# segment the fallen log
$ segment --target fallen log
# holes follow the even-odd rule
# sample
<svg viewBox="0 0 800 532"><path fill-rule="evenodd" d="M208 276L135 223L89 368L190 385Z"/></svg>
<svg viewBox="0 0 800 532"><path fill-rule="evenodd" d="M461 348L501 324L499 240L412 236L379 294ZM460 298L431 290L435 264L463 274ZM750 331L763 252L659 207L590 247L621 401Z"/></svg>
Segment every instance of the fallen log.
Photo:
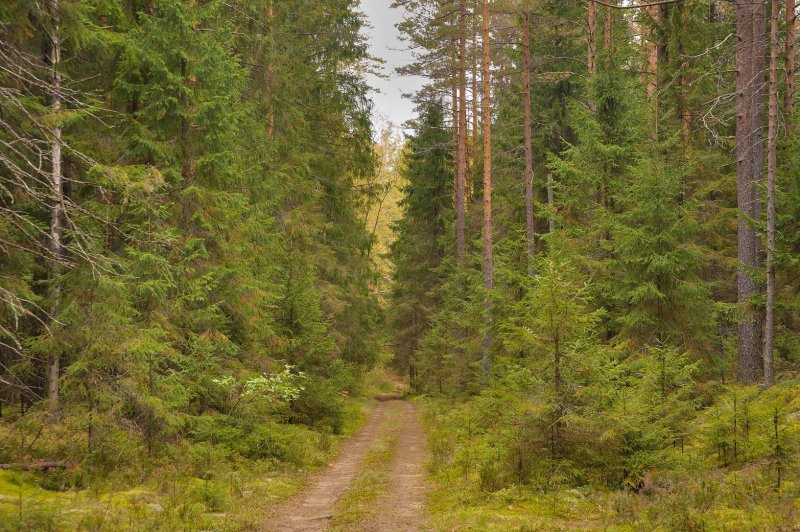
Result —
<svg viewBox="0 0 800 532"><path fill-rule="evenodd" d="M42 462L20 463L14 463L0 464L0 470L27 471L46 471L52 469L62 469L66 468L66 463L62 461L40 461Z"/></svg>

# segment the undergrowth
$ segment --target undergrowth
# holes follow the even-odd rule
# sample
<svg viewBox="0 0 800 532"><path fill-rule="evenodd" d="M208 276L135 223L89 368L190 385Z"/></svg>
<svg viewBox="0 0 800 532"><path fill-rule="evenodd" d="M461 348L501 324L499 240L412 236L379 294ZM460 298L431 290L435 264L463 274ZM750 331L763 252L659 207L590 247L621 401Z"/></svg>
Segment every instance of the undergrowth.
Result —
<svg viewBox="0 0 800 532"><path fill-rule="evenodd" d="M640 483L619 485L593 458L602 446L609 447L610 441L575 441L569 464L553 459L545 449L535 449L523 414L536 406L525 396L507 397L505 407L489 411L486 395L466 401L424 398L424 418L430 441L431 457L428 467L436 487L428 504L433 527L438 530L593 530L765 530L788 529L800 526L800 382L787 380L768 390L708 383L694 391L702 403L702 394L712 387L715 399L689 417L683 437L659 453L657 460L647 460ZM622 446L618 451L631 457L636 448Z"/></svg>
<svg viewBox="0 0 800 532"><path fill-rule="evenodd" d="M371 402L363 398L384 387L388 381L380 368L365 376L362 385L351 394L344 393L326 407L332 411L321 411L312 396L286 410L256 411L245 405L234 414L210 413L190 417L170 441L149 447L146 438L110 418L93 417L91 451L87 453L87 415L78 412L53 421L45 412L33 410L15 418L7 409L0 425L0 463L30 466L52 458L63 462L64 467L44 471L0 470L0 530L102 530L127 529L174 530L198 529L219 530L254 530L272 506L300 490L312 470L328 464L337 453L342 440L356 432L364 422ZM307 419L297 419L305 410Z"/></svg>

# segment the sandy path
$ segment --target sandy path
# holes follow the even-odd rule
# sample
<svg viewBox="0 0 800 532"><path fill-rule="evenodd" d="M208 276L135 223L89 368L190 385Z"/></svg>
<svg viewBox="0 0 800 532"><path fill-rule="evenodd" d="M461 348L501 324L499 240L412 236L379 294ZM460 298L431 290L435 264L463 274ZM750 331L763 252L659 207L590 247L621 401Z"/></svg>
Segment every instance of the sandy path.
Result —
<svg viewBox="0 0 800 532"><path fill-rule="evenodd" d="M425 435L420 422L416 405L410 402L404 401L402 407L400 438L392 466L391 477L391 486L387 494L378 501L374 517L358 530L373 531L415 531L420 529L424 523L423 513L426 491L424 468L425 444Z"/></svg>
<svg viewBox="0 0 800 532"><path fill-rule="evenodd" d="M354 437L344 443L339 456L333 464L318 474L307 489L277 509L276 516L265 523L265 530L280 531L316 531L325 530L332 516L335 503L351 484L360 463L376 439L379 429L387 414L388 402L381 402L375 407L361 431Z"/></svg>
<svg viewBox="0 0 800 532"><path fill-rule="evenodd" d="M344 444L339 456L331 466L320 472L303 492L292 498L277 509L274 517L265 523L264 530L279 531L323 531L327 529L333 516L336 503L352 484L361 463L380 436L382 426L389 416L399 416L398 426L392 430L400 435L392 462L389 466L390 482L388 490L376 501L374 509L365 523L354 526L352 530L365 531L404 531L419 530L423 523L423 508L426 491L424 468L426 439L419 418L417 406L409 401L400 400L403 383L398 381L398 391L380 395L378 404L359 433Z"/></svg>

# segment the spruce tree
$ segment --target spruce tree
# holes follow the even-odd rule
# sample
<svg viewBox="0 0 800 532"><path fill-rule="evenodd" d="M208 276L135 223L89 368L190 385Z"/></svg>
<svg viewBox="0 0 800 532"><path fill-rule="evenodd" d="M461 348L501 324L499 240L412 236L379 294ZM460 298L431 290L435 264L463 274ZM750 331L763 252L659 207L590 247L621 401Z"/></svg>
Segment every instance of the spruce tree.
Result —
<svg viewBox="0 0 800 532"><path fill-rule="evenodd" d="M446 237L451 211L451 193L448 186L454 170L452 156L448 148L448 133L439 103L431 102L421 107L415 131L407 140L403 161L402 174L406 183L404 190L405 195L401 203L402 217L395 227L398 235L390 250L395 269L390 311L396 344L395 352L397 365L414 376L413 361L421 339L425 336L438 303L438 296L434 293L441 283L439 268L450 246Z"/></svg>

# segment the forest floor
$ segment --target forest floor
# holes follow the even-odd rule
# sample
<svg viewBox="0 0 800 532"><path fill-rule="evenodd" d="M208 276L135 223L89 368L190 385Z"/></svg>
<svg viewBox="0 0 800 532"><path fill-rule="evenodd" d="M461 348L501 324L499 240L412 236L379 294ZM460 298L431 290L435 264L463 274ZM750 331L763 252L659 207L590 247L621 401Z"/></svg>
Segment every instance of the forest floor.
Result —
<svg viewBox="0 0 800 532"><path fill-rule="evenodd" d="M426 441L416 404L403 399L405 385L395 377L396 391L382 393L360 432L344 444L337 459L314 477L303 491L276 508L265 524L266 530L287 531L347 530L368 531L403 531L418 530L424 526L423 510L427 488L424 471Z"/></svg>

